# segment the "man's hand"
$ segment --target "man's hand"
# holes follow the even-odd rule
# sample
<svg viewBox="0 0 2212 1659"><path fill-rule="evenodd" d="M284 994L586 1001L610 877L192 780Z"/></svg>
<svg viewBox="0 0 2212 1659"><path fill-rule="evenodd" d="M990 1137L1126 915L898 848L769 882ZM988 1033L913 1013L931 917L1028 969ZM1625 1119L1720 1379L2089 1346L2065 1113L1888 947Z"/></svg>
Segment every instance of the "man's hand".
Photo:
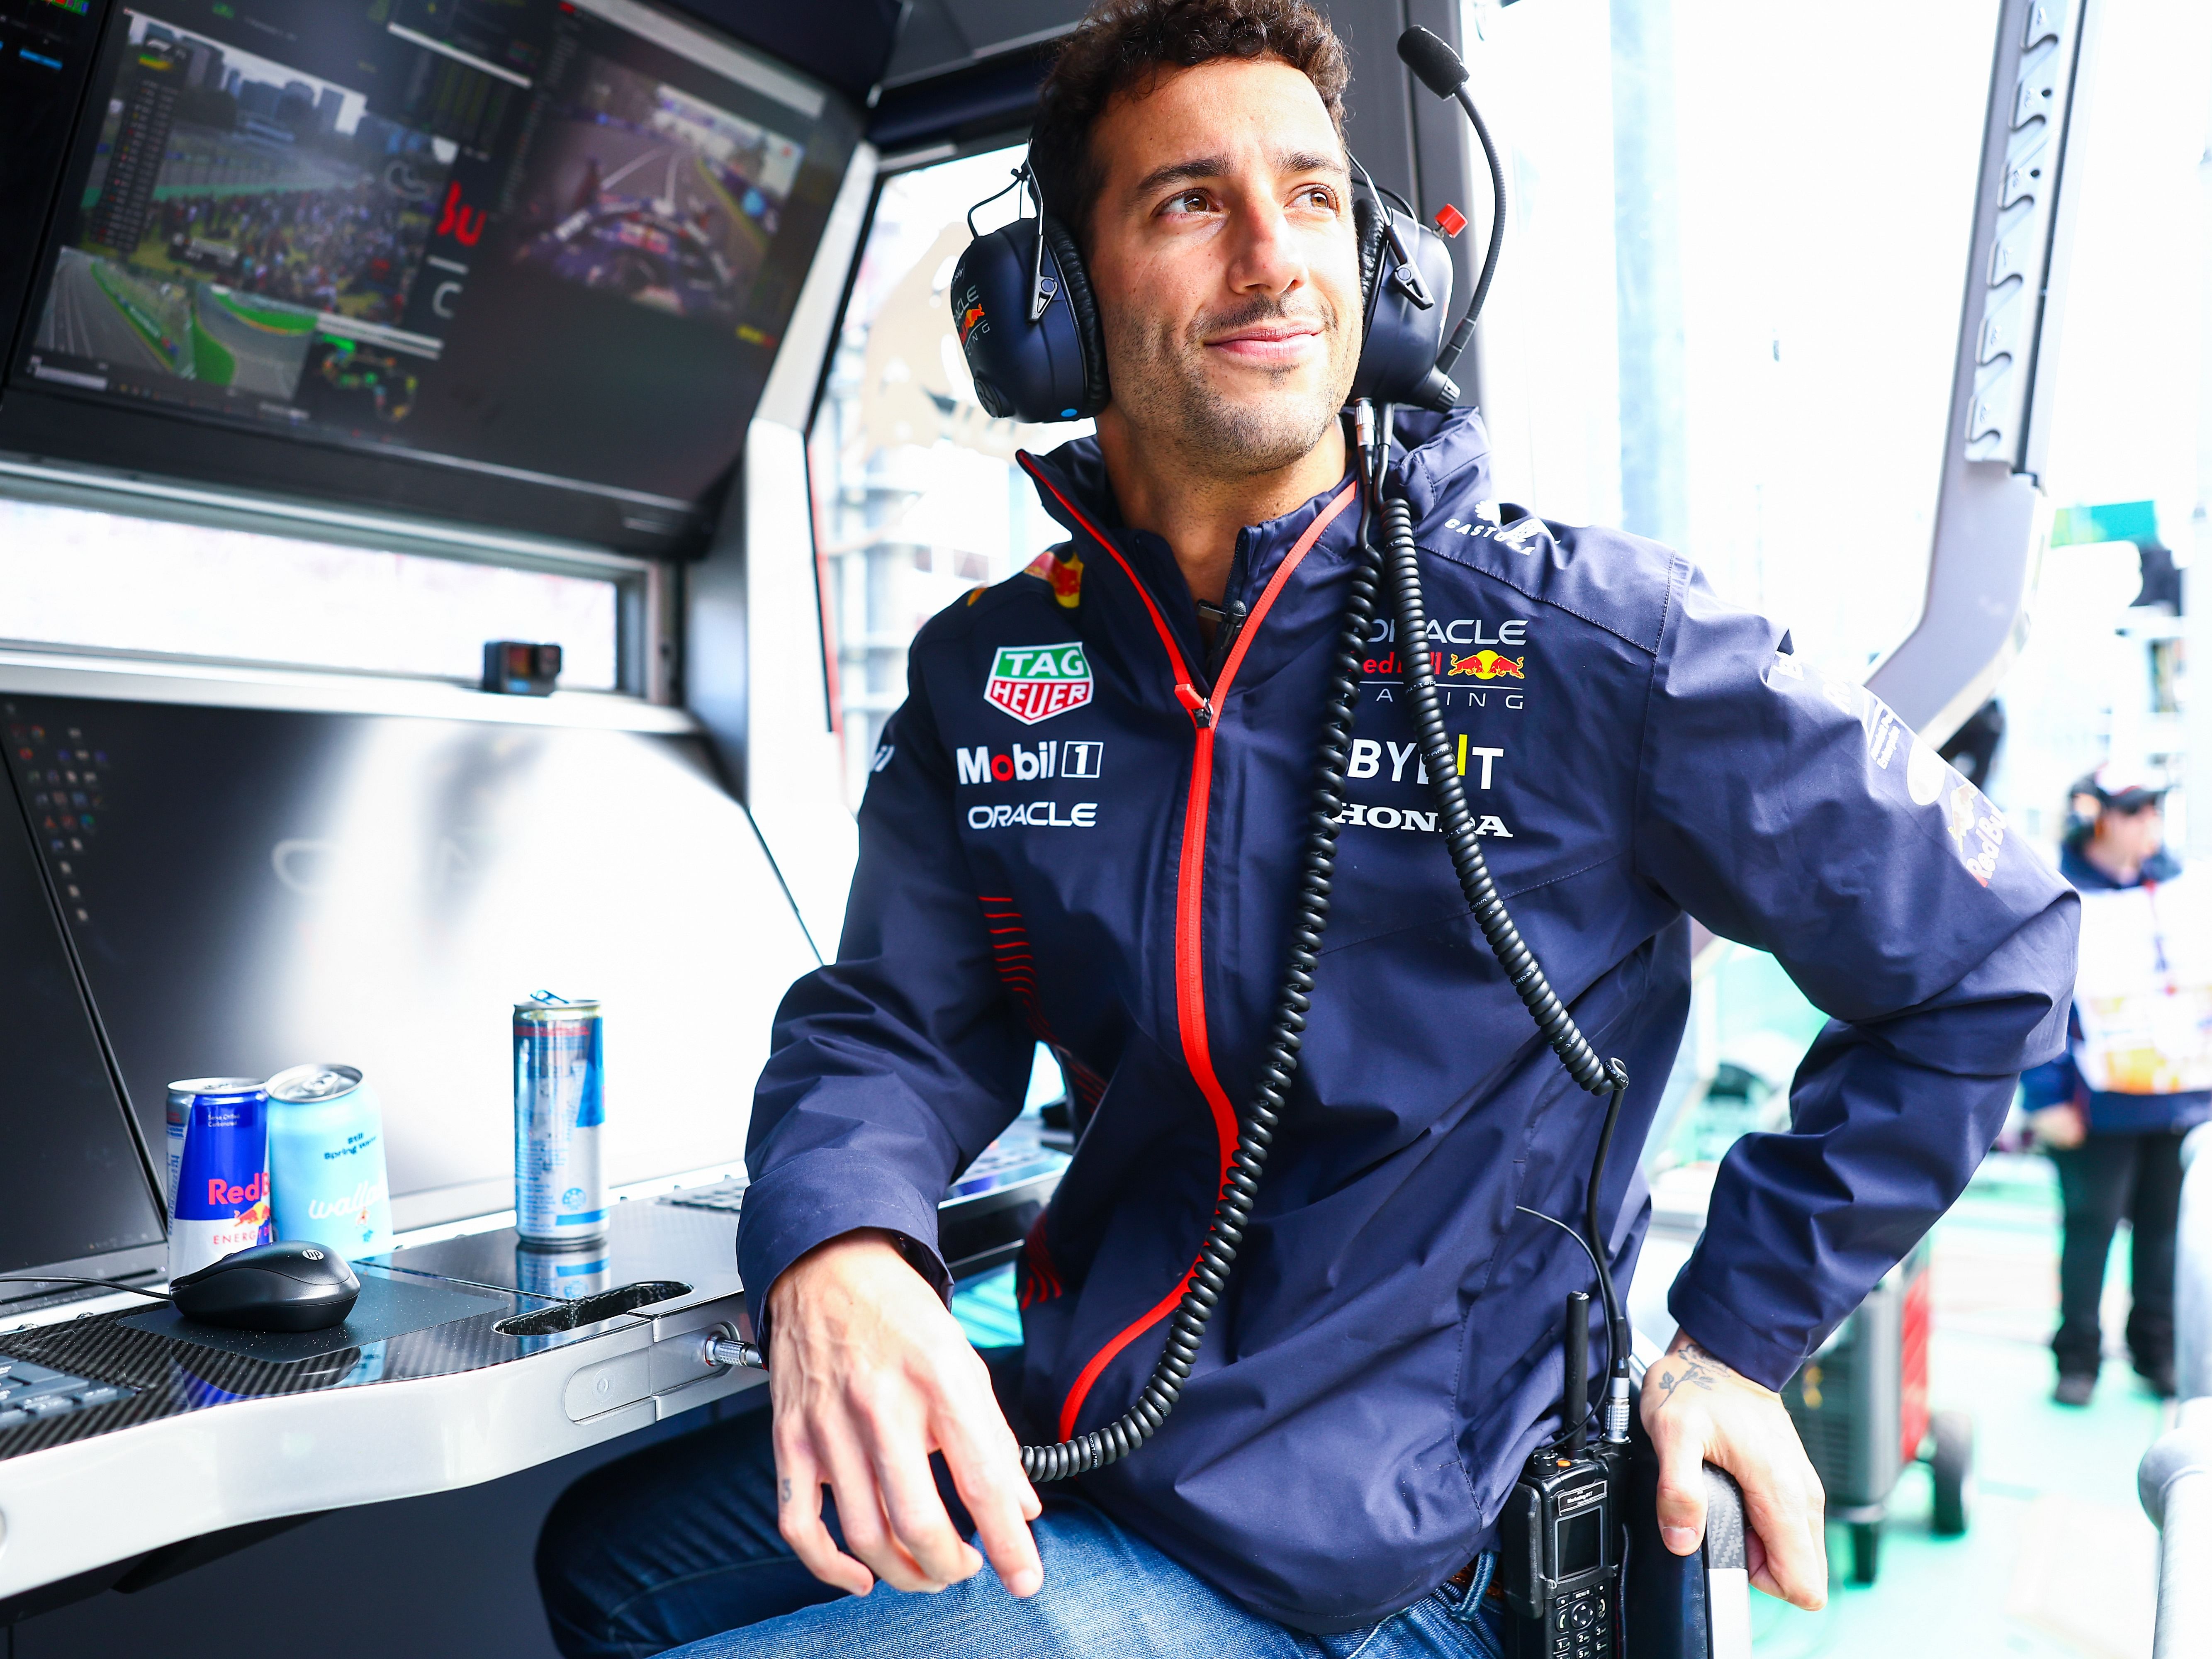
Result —
<svg viewBox="0 0 2212 1659"><path fill-rule="evenodd" d="M777 1278L767 1298L771 1316L770 1382L781 1534L817 1578L856 1595L866 1595L878 1577L902 1590L939 1590L979 1571L983 1559L955 1530L933 1480L928 1456L940 1450L989 1559L1011 1594L1025 1598L1042 1586L1042 1565L1028 1526L1042 1508L1019 1464L1018 1444L995 1400L986 1368L937 1294L906 1261L889 1233L866 1229L830 1240L801 1257ZM821 1488L831 1488L848 1554L839 1551L822 1518Z"/></svg>
<svg viewBox="0 0 2212 1659"><path fill-rule="evenodd" d="M2027 1114L2027 1123L2036 1141L2043 1146L2065 1150L2079 1147L2087 1138L2087 1125L2081 1110L2071 1102L2064 1102Z"/></svg>
<svg viewBox="0 0 2212 1659"><path fill-rule="evenodd" d="M1827 1580L1824 1526L1825 1493L1778 1395L1742 1376L1680 1331L1664 1357L1647 1371L1642 1386L1641 1416L1660 1459L1657 1508L1662 1540L1674 1553L1686 1555L1700 1547L1705 1526L1703 1462L1709 1462L1733 1474L1742 1489L1747 1524L1747 1556L1751 1582L1766 1593L1811 1611L1825 1606Z"/></svg>

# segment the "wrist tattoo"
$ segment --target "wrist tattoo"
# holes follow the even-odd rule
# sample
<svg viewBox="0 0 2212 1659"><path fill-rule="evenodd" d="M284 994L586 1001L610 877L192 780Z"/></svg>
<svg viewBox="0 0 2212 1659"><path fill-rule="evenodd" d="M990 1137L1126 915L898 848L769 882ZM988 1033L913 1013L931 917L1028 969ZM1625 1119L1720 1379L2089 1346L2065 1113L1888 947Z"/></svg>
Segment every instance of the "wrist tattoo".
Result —
<svg viewBox="0 0 2212 1659"><path fill-rule="evenodd" d="M1662 1407L1670 1404L1677 1389L1686 1385L1711 1392L1730 1369L1692 1340L1686 1340L1679 1349L1670 1352L1663 1361L1657 1376Z"/></svg>
<svg viewBox="0 0 2212 1659"><path fill-rule="evenodd" d="M787 1475L781 1479L780 1488L780 1502L787 1505L793 1501L793 1490L791 1479Z"/></svg>

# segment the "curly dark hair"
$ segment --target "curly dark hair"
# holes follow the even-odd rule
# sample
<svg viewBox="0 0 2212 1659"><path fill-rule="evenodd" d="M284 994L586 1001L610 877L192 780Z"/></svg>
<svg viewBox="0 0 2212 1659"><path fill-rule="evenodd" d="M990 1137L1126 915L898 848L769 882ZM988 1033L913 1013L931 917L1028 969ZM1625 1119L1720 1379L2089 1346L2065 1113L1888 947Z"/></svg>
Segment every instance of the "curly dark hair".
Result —
<svg viewBox="0 0 2212 1659"><path fill-rule="evenodd" d="M1100 0L1064 41L1041 91L1041 108L1032 131L1030 155L1047 209L1087 249L1091 215L1103 185L1103 171L1090 151L1091 131L1114 96L1173 68L1188 68L1224 58L1279 59L1309 76L1341 138L1345 119L1344 94L1350 74L1347 52L1326 19L1304 0Z"/></svg>

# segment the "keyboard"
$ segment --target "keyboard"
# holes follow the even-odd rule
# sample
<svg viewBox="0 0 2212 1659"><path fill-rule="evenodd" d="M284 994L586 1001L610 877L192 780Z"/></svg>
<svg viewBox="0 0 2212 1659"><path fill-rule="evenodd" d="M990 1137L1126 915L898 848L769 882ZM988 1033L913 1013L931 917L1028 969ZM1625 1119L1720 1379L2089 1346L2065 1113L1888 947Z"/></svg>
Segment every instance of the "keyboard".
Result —
<svg viewBox="0 0 2212 1659"><path fill-rule="evenodd" d="M126 1386L96 1382L0 1353L0 1431L130 1397L139 1391Z"/></svg>

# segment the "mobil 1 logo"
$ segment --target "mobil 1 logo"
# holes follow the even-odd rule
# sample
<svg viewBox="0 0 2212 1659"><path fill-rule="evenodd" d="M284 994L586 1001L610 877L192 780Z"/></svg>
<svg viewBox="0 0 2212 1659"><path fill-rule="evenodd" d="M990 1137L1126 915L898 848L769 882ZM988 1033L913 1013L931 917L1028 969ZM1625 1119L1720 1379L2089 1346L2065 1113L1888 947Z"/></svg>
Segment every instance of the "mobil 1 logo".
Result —
<svg viewBox="0 0 2212 1659"><path fill-rule="evenodd" d="M1045 740L1033 745L1017 743L998 750L983 744L957 750L957 781L961 786L1036 781L1056 778L1095 779L1102 775L1103 742Z"/></svg>

